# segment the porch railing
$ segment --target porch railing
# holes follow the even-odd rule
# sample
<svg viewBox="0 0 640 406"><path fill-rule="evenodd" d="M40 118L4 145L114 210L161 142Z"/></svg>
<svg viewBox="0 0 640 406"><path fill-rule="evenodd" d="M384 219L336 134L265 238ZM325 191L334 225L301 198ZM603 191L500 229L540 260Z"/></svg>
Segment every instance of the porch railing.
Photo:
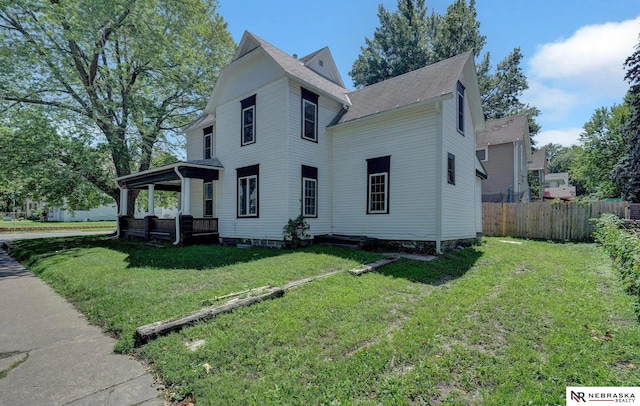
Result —
<svg viewBox="0 0 640 406"><path fill-rule="evenodd" d="M176 239L176 230L175 223L176 219L162 219L152 216L141 219L123 216L119 217L120 233L120 238L141 238L147 240L155 239L160 240L172 241ZM190 216L181 216L181 240L188 240L194 237L205 236L215 236L218 232L218 218L193 218Z"/></svg>

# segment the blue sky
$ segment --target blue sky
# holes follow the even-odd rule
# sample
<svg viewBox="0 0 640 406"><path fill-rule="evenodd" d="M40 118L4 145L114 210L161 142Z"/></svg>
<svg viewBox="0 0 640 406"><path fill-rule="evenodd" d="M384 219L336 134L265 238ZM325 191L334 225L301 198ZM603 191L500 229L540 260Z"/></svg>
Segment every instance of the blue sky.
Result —
<svg viewBox="0 0 640 406"><path fill-rule="evenodd" d="M620 103L629 86L624 80L623 61L633 52L640 35L640 2L636 0L477 0L476 7L481 33L488 38L483 52L490 52L492 65L496 65L516 47L520 47L524 56L522 67L531 86L522 99L543 111L538 120L543 129L535 138L540 146L552 142L567 146L577 144L582 127L591 117L596 108ZM287 53L304 56L325 46L329 47L347 87L352 88L352 81L348 74L367 37L371 38L379 22L377 15L378 4L382 4L389 10L397 9L397 0L325 0L321 2L295 1L219 0L219 12L229 24L228 28L236 42L240 41L244 31L248 30ZM427 8L443 15L452 0L426 0Z"/></svg>

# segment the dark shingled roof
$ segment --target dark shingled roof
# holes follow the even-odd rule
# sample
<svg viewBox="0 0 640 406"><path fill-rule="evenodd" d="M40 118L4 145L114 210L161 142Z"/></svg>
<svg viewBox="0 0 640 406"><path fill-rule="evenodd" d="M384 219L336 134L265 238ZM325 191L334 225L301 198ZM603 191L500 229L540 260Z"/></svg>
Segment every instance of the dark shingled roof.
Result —
<svg viewBox="0 0 640 406"><path fill-rule="evenodd" d="M515 116L511 116L496 120L488 121L486 123L486 132L478 135L476 141L476 146L498 145L499 144L511 143L515 141L525 141L525 132L528 132L528 120L526 115L519 115Z"/></svg>
<svg viewBox="0 0 640 406"><path fill-rule="evenodd" d="M432 99L454 91L457 82L472 52L468 52L381 82L363 88L347 95L352 103L347 112L337 120L336 124L343 123L426 100Z"/></svg>
<svg viewBox="0 0 640 406"><path fill-rule="evenodd" d="M345 95L349 90L336 84L330 80L320 75L305 65L300 61L287 54L269 43L252 34L251 35L277 64L289 74L304 82L309 84L331 95L345 103L349 103Z"/></svg>

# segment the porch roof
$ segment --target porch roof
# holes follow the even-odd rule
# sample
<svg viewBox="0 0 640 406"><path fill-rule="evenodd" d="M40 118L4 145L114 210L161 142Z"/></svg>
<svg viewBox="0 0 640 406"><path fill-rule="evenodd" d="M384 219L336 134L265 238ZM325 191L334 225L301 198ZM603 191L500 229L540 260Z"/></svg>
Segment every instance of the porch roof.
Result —
<svg viewBox="0 0 640 406"><path fill-rule="evenodd" d="M145 189L152 183L157 190L180 191L181 187L181 181L179 174L185 178L190 178L201 179L207 182L219 179L219 171L225 169L217 158L198 160L182 161L160 167L150 169L116 178L115 180L119 187L127 189Z"/></svg>

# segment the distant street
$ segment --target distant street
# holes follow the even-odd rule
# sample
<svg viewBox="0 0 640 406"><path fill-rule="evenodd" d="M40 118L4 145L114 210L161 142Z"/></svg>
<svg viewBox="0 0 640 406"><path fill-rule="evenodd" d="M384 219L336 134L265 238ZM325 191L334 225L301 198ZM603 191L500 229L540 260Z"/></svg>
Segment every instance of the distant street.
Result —
<svg viewBox="0 0 640 406"><path fill-rule="evenodd" d="M88 231L76 230L78 231L71 230L59 231L61 232L53 231L44 231L40 232L36 231L30 232L4 232L0 233L0 241L14 241L24 239L53 238L62 237L97 235L102 235L113 234L116 230L96 230Z"/></svg>

